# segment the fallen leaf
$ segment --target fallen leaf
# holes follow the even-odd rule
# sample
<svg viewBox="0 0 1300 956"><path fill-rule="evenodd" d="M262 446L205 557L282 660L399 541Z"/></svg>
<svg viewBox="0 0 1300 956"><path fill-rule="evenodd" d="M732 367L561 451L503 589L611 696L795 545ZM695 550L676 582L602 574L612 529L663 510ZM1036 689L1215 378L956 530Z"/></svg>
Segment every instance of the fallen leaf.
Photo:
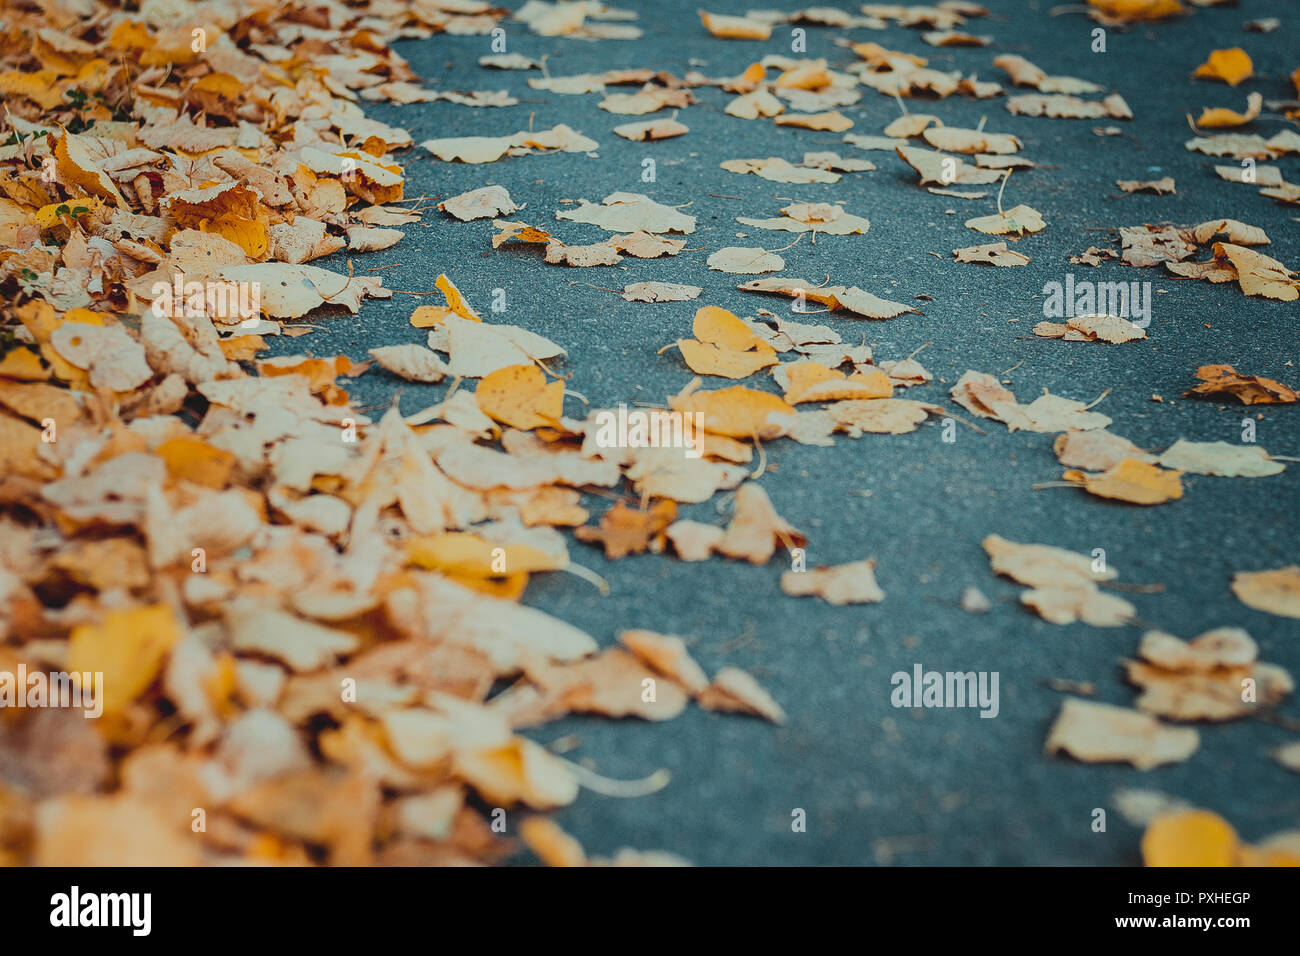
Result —
<svg viewBox="0 0 1300 956"><path fill-rule="evenodd" d="M627 301L650 302L670 302L691 300L696 298L704 291L699 287L681 284L660 282L641 282L628 284L621 294L623 299Z"/></svg>
<svg viewBox="0 0 1300 956"><path fill-rule="evenodd" d="M1041 231L1046 225L1038 211L1026 205L1018 205L1003 213L969 219L965 223L966 227L981 232L998 235L1013 233L1020 235Z"/></svg>
<svg viewBox="0 0 1300 956"><path fill-rule="evenodd" d="M1128 180L1122 180L1116 181L1117 186L1125 193L1129 193L1145 191L1160 195L1174 194L1176 190L1175 182L1172 177L1165 177L1159 180L1146 181Z"/></svg>
<svg viewBox="0 0 1300 956"><path fill-rule="evenodd" d="M1235 86L1254 75L1253 64L1249 55L1242 48L1219 49L1212 51L1206 62L1197 67L1192 76L1200 78L1216 79Z"/></svg>
<svg viewBox="0 0 1300 956"><path fill-rule="evenodd" d="M1084 762L1126 762L1143 771L1165 764L1182 762L1191 756L1199 746L1199 735L1194 729L1167 727L1148 715L1135 711L1076 698L1067 698L1050 730L1044 751L1049 754L1064 752Z"/></svg>
<svg viewBox="0 0 1300 956"><path fill-rule="evenodd" d="M1300 566L1293 565L1273 570L1254 572L1237 572L1234 576L1231 585L1234 594L1245 604L1258 610L1285 617L1300 618Z"/></svg>
<svg viewBox="0 0 1300 956"><path fill-rule="evenodd" d="M956 261L964 263L978 263L996 266L1011 267L1027 265L1031 260L1029 256L1008 249L1005 242L998 242L952 250Z"/></svg>
<svg viewBox="0 0 1300 956"><path fill-rule="evenodd" d="M1257 92L1253 92L1248 95L1247 107L1245 113L1239 113L1233 110L1225 108L1203 108L1201 115L1196 119L1194 125L1200 128L1227 128L1245 125L1259 116L1263 105L1263 96Z"/></svg>
<svg viewBox="0 0 1300 956"><path fill-rule="evenodd" d="M1286 466L1270 458L1266 450L1255 445L1234 445L1221 441L1201 443L1180 439L1159 456L1158 461L1161 466L1186 472L1231 477L1261 477L1281 473Z"/></svg>
<svg viewBox="0 0 1300 956"><path fill-rule="evenodd" d="M1099 497L1145 505L1159 504L1182 497L1181 471L1166 470L1136 458L1126 458L1100 475L1071 470L1064 473L1064 480L1081 484L1089 493Z"/></svg>
<svg viewBox="0 0 1300 956"><path fill-rule="evenodd" d="M1225 867L1239 865L1240 844L1236 832L1228 822L1215 813L1202 810L1189 810L1160 814L1148 824L1141 841L1141 849L1144 865L1150 867Z"/></svg>
<svg viewBox="0 0 1300 956"><path fill-rule="evenodd" d="M874 571L876 564L874 560L865 560L831 567L821 567L806 571L785 571L781 579L781 588L784 593L794 596L819 596L834 606L855 603L875 603L883 600L885 595L875 581Z"/></svg>
<svg viewBox="0 0 1300 956"><path fill-rule="evenodd" d="M513 201L504 187L497 185L492 185L466 192L450 198L438 204L438 208L462 221L466 221L499 216L515 212L520 208Z"/></svg>
<svg viewBox="0 0 1300 956"><path fill-rule="evenodd" d="M671 138L683 135L689 132L689 128L684 124L674 119L660 119L646 122L624 124L614 127L613 131L616 135L632 141L650 141Z"/></svg>
<svg viewBox="0 0 1300 956"><path fill-rule="evenodd" d="M770 272L779 271L785 267L785 261L779 256L760 248L746 247L725 247L709 255L706 264L711 269L725 273L754 275Z"/></svg>
<svg viewBox="0 0 1300 956"><path fill-rule="evenodd" d="M696 339L678 339L677 344L688 367L696 373L736 379L748 377L761 369L778 363L775 350L759 337L733 314L716 306L705 306L696 311L693 323L693 333Z"/></svg>
<svg viewBox="0 0 1300 956"><path fill-rule="evenodd" d="M527 429L558 425L563 411L564 382L558 381L548 384L544 373L533 364L507 366L493 371L483 377L478 386L475 396L479 409L492 418L514 428Z"/></svg>
<svg viewBox="0 0 1300 956"><path fill-rule="evenodd" d="M698 12L705 29L714 36L729 39L740 39L764 41L769 40L771 33L771 25L757 20L739 16L728 16L715 14L700 10Z"/></svg>
<svg viewBox="0 0 1300 956"><path fill-rule="evenodd" d="M1246 405L1259 404L1288 404L1300 401L1300 393L1277 381L1265 377L1241 375L1230 365L1209 365L1198 367L1196 376L1203 381L1185 394L1190 397L1212 397L1231 396Z"/></svg>
<svg viewBox="0 0 1300 956"><path fill-rule="evenodd" d="M675 520L677 508L675 502L661 499L646 510L631 509L621 501L604 514L598 527L583 526L574 533L579 540L603 545L606 557L612 560L651 549L660 550L665 539L665 531Z"/></svg>
<svg viewBox="0 0 1300 956"><path fill-rule="evenodd" d="M711 710L744 713L762 717L776 724L783 724L786 719L785 713L768 692L763 689L751 675L735 667L723 667L715 676L712 683L696 697L703 708Z"/></svg>
<svg viewBox="0 0 1300 956"><path fill-rule="evenodd" d="M578 209L558 211L555 218L592 224L611 232L632 232L663 233L672 232L687 234L695 232L696 222L694 217L684 215L671 207L662 205L641 194L617 192L605 197L600 206L581 199Z"/></svg>

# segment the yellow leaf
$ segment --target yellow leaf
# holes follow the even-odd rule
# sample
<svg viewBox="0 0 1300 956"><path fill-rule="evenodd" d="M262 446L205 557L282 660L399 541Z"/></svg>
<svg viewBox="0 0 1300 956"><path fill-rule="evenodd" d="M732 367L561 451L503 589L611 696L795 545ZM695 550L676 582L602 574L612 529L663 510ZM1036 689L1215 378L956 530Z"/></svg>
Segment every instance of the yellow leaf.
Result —
<svg viewBox="0 0 1300 956"><path fill-rule="evenodd" d="M694 392L689 385L683 392L669 399L669 404L674 410L685 414L698 413L704 415L700 421L705 431L736 438L770 438L782 433L781 427L771 425L768 420L771 414L794 415L796 410L781 398L773 394L738 386L709 392ZM699 384L697 378L692 385Z"/></svg>
<svg viewBox="0 0 1300 956"><path fill-rule="evenodd" d="M8 352L0 361L0 377L29 381L42 381L48 378L50 373L44 369L38 356L29 349L19 347Z"/></svg>
<svg viewBox="0 0 1300 956"><path fill-rule="evenodd" d="M70 672L89 672L103 675L99 688L105 715L119 714L150 686L159 674L171 649L181 639L181 630L170 607L159 605L110 610L105 613L101 623L82 625L73 630L69 640L67 666Z"/></svg>
<svg viewBox="0 0 1300 956"><path fill-rule="evenodd" d="M479 409L495 420L519 429L531 429L548 425L557 425L563 412L564 383L560 380L547 385L545 374L534 365L512 365L496 370L483 378L476 392L476 399Z"/></svg>
<svg viewBox="0 0 1300 956"><path fill-rule="evenodd" d="M182 436L165 441L156 448L155 453L166 462L169 475L173 480L183 480L214 489L225 489L237 460L233 453L210 445L201 439L191 436Z"/></svg>
<svg viewBox="0 0 1300 956"><path fill-rule="evenodd" d="M1225 108L1204 108L1201 115L1196 121L1196 125L1203 128L1229 128L1243 125L1255 119L1261 112L1263 100L1262 95L1257 92L1251 92L1248 97L1247 109L1245 113L1239 113L1233 110Z"/></svg>
<svg viewBox="0 0 1300 956"><path fill-rule="evenodd" d="M44 231L64 224L63 217L77 218L93 213L103 205L102 199L80 197L54 202L42 207L31 214L32 222Z"/></svg>
<svg viewBox="0 0 1300 956"><path fill-rule="evenodd" d="M696 340L684 339L676 342L689 368L698 373L735 379L744 378L763 368L778 364L775 349L764 341L751 329L731 312L715 306L705 306L696 311L693 327Z"/></svg>
<svg viewBox="0 0 1300 956"><path fill-rule="evenodd" d="M1067 471L1063 476L1066 481L1082 484L1089 493L1102 497L1146 505L1157 504L1182 497L1183 491L1180 478L1182 471L1166 470L1136 458L1126 458L1102 474L1090 474L1075 470Z"/></svg>
<svg viewBox="0 0 1300 956"><path fill-rule="evenodd" d="M1141 848L1145 865L1152 867L1201 867L1205 866L1226 867L1238 865L1239 840L1232 826L1217 814L1202 809L1161 814L1151 821L1142 837Z"/></svg>
<svg viewBox="0 0 1300 956"><path fill-rule="evenodd" d="M485 578L543 571L560 570L568 565L567 556L563 554L550 554L524 544L504 545L488 541L472 533L455 532L410 539L407 544L407 559L423 568L442 571L461 576Z"/></svg>
<svg viewBox="0 0 1300 956"><path fill-rule="evenodd" d="M60 181L67 186L73 186L86 194L102 197L118 207L126 207L126 202L109 176L98 168L92 155L80 138L63 130L61 136L54 140L53 149Z"/></svg>
<svg viewBox="0 0 1300 956"><path fill-rule="evenodd" d="M1185 10L1179 0L1088 0L1089 5L1108 17L1116 20L1141 22L1158 20L1181 13Z"/></svg>
<svg viewBox="0 0 1300 956"><path fill-rule="evenodd" d="M1242 48L1217 49L1211 53L1206 62L1197 67L1192 76L1197 77L1222 80L1230 85L1235 86L1254 75L1252 59Z"/></svg>
<svg viewBox="0 0 1300 956"><path fill-rule="evenodd" d="M481 322L481 318L468 304L459 290L445 274L440 274L435 282L436 287L443 292L449 308L458 315L469 320Z"/></svg>

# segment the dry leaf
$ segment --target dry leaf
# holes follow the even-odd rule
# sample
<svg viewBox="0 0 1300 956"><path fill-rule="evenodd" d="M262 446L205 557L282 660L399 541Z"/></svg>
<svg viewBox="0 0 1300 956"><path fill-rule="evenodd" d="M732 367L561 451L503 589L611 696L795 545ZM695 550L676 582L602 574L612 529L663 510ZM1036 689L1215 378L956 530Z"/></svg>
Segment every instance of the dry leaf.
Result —
<svg viewBox="0 0 1300 956"><path fill-rule="evenodd" d="M1137 458L1125 458L1118 464L1100 474L1091 474L1074 470L1066 471L1063 476L1064 480L1081 484L1089 493L1101 497L1145 505L1159 504L1182 497L1181 471L1168 471Z"/></svg>
<svg viewBox="0 0 1300 956"><path fill-rule="evenodd" d="M383 346L369 350L369 353L382 368L408 381L427 382L439 382L447 375L447 367L434 352L417 344Z"/></svg>
<svg viewBox="0 0 1300 956"><path fill-rule="evenodd" d="M704 291L699 287L681 284L660 282L641 282L628 284L621 294L623 299L627 301L650 302L670 302L691 300L696 298Z"/></svg>
<svg viewBox="0 0 1300 956"><path fill-rule="evenodd" d="M1210 397L1231 396L1243 404L1288 404L1300 401L1300 393L1277 381L1263 377L1241 375L1230 365L1209 365L1198 367L1196 375L1203 383L1195 386L1186 394L1190 397Z"/></svg>
<svg viewBox="0 0 1300 956"><path fill-rule="evenodd" d="M1144 452L1128 440L1103 429L1085 431L1069 430L1062 434L1054 441L1053 449L1062 465L1094 471L1107 471L1126 459L1131 458L1150 463L1156 461L1155 457ZM1168 467L1180 467L1172 464Z"/></svg>
<svg viewBox="0 0 1300 956"><path fill-rule="evenodd" d="M1193 729L1167 727L1148 715L1135 711L1076 698L1066 699L1050 731L1044 750L1049 754L1064 752L1084 762L1126 762L1141 770L1148 770L1164 764L1181 762L1191 756L1199 746L1199 734Z"/></svg>
<svg viewBox="0 0 1300 956"><path fill-rule="evenodd" d="M1175 180L1171 177L1165 177L1161 179L1149 181L1123 180L1116 181L1117 186L1125 193L1129 193L1145 191L1160 195L1175 194L1176 190Z"/></svg>
<svg viewBox="0 0 1300 956"><path fill-rule="evenodd" d="M756 275L762 273L779 271L784 268L785 262L781 257L760 248L744 247L726 247L716 251L709 256L706 263L710 269L727 273Z"/></svg>
<svg viewBox="0 0 1300 956"><path fill-rule="evenodd" d="M1008 250L1006 242L998 242L952 250L956 261L966 263L976 263L1007 267L1024 266L1031 261L1030 257L1016 251Z"/></svg>
<svg viewBox="0 0 1300 956"><path fill-rule="evenodd" d="M1196 120L1194 125L1200 128L1227 128L1245 125L1259 116L1263 105L1263 96L1257 92L1253 92L1248 95L1247 107L1245 113L1239 113L1233 110L1225 108L1204 108L1201 114Z"/></svg>
<svg viewBox="0 0 1300 956"><path fill-rule="evenodd" d="M697 696L700 706L710 710L744 713L762 717L776 724L783 724L786 719L785 713L772 697L747 673L735 667L723 667L715 676L713 682Z"/></svg>
<svg viewBox="0 0 1300 956"><path fill-rule="evenodd" d="M678 340L677 344L688 367L700 374L736 379L748 377L761 369L778 363L775 350L758 336L732 313L715 306L706 306L696 311L692 330L696 338Z"/></svg>
<svg viewBox="0 0 1300 956"><path fill-rule="evenodd" d="M475 393L478 408L491 418L515 428L526 429L558 425L563 411L564 382L558 381L548 384L544 373L533 364L508 366L494 370L482 378Z"/></svg>
<svg viewBox="0 0 1300 956"><path fill-rule="evenodd" d="M1026 205L1018 205L1003 213L969 219L965 223L967 228L990 234L999 235L1014 233L1018 236L1027 232L1031 233L1041 231L1046 225L1038 211Z"/></svg>
<svg viewBox="0 0 1300 956"><path fill-rule="evenodd" d="M1197 474L1204 474L1228 477L1261 477L1280 473L1286 468L1282 463L1272 460L1265 449L1252 445L1234 445L1221 441L1201 443L1180 439L1159 456L1158 463L1164 467Z"/></svg>
<svg viewBox="0 0 1300 956"><path fill-rule="evenodd" d="M705 29L714 36L723 38L765 41L769 39L771 34L771 25L758 20L737 16L725 16L700 10L698 12Z"/></svg>
<svg viewBox="0 0 1300 956"><path fill-rule="evenodd" d="M1141 848L1144 865L1151 867L1223 867L1239 865L1240 844L1235 830L1220 815L1204 810L1186 810L1160 814L1149 823L1142 837Z"/></svg>
<svg viewBox="0 0 1300 956"><path fill-rule="evenodd" d="M1246 605L1276 615L1300 619L1300 566L1293 565L1273 570L1254 572L1236 572L1231 585L1234 594Z"/></svg>
<svg viewBox="0 0 1300 956"><path fill-rule="evenodd" d="M837 111L815 114L795 114L787 113L774 117L774 123L778 126L789 126L818 131L843 132L853 127L853 121Z"/></svg>
<svg viewBox="0 0 1300 956"><path fill-rule="evenodd" d="M605 197L600 206L583 199L577 209L558 211L555 218L592 224L611 232L632 232L663 233L672 232L687 234L695 231L696 221L694 217L684 215L671 207L662 205L641 194L617 192Z"/></svg>
<svg viewBox="0 0 1300 956"><path fill-rule="evenodd" d="M822 598L832 605L841 605L853 603L875 603L883 600L885 595L875 581L874 571L876 564L874 560L864 560L831 567L820 567L805 571L785 571L781 579L781 588L784 593L794 596L805 596L814 595Z"/></svg>
<svg viewBox="0 0 1300 956"><path fill-rule="evenodd" d="M1192 76L1200 78L1216 79L1235 86L1254 75L1253 64L1249 55L1240 48L1212 50L1206 62L1197 67Z"/></svg>
<svg viewBox="0 0 1300 956"><path fill-rule="evenodd" d="M677 509L674 501L662 500L643 510L632 509L619 502L602 517L599 527L585 526L577 529L576 536L581 541L603 544L607 558L616 559L631 554L641 553L651 548L658 550L662 548L666 530L674 521Z"/></svg>
<svg viewBox="0 0 1300 956"><path fill-rule="evenodd" d="M518 211L519 207L515 204L504 187L497 185L492 185L473 190L450 198L438 204L438 208L463 221L487 218L493 218Z"/></svg>
<svg viewBox="0 0 1300 956"><path fill-rule="evenodd" d="M624 124L614 127L613 132L620 137L634 141L645 141L665 139L680 136L689 132L689 128L684 124L674 119L660 119L646 122Z"/></svg>

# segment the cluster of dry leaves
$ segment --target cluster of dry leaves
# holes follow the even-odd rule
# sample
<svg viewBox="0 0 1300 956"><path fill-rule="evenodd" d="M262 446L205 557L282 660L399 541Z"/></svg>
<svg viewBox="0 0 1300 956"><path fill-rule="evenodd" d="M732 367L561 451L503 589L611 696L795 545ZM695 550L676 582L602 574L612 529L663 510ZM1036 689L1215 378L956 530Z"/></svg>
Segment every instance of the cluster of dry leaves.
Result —
<svg viewBox="0 0 1300 956"><path fill-rule="evenodd" d="M523 327L485 320L446 274L435 281L442 302L415 307L408 320L424 341L373 348L367 361L302 355L259 360L269 337L310 334L302 320L392 294L379 280L307 264L335 252L388 249L435 207L445 228L490 219L492 251L580 269L680 254L697 219L638 192L574 200L555 213L556 233L509 217L524 208L499 185L412 207L396 153L415 146L408 132L367 118L364 103L444 101L470 110L516 104L507 90L427 90L390 46L398 38L491 33L508 16L538 35L612 41L640 36L635 14L594 2L528 2L513 14L473 0L282 7L239 0L152 0L135 10L100 0L9 7L0 52L8 138L0 147L0 279L7 287L0 392L0 669L103 673L101 720L55 708L0 713L0 860L50 864L235 862L432 864L494 861L514 848L491 828L483 809L523 807L522 839L549 864L597 863L541 812L573 802L582 786L624 796L664 785L661 774L630 784L606 780L521 733L570 713L669 720L691 705L784 721L782 706L746 672L726 666L709 678L679 636L624 629L614 647L520 602L530 575L566 570L602 588L605 583L570 561L564 528L616 559L649 551L764 564L808 540L781 516L760 483L767 441L830 446L837 435L904 434L949 410L895 393L934 380L914 356L876 357L829 325L700 307L687 337L661 345L696 376L660 409L702 424L698 457L672 446L611 447L599 437L608 408L565 415L564 346ZM1047 228L1038 209L1001 205L1011 170L1035 168L1019 138L905 111L875 136L847 132L863 86L893 98L1004 95L999 83L932 69L925 58L844 39L850 65L771 54L724 78L632 68L558 78L518 53L483 56L482 69L540 72L526 83L544 96L597 95L608 113L637 117L689 108L703 87L725 92L727 116L837 134L854 150L893 152L933 194L979 201L999 182L996 210L965 225L1001 241L953 251L958 262L1017 267L1030 259L1006 244ZM1159 722L1237 719L1244 676L1269 707L1294 688L1243 631L1225 627L1189 642L1152 630L1125 668L1141 692L1134 711L1070 699L1052 730L1047 750L1147 767L1190 756L1198 733ZM1046 393L1025 404L997 377L969 370L949 393L966 412L1015 429L1054 434L1064 482L1104 498L1151 506L1183 496L1182 474L1262 478L1286 467L1262 449L1180 440L1156 455L1113 433L1095 405ZM1121 230L1122 261L1292 301L1295 273L1252 248L1269 243L1261 229L1229 220ZM1051 623L1130 624L1136 613L1082 555L989 536L991 568L1028 587L1021 601ZM763 41L781 22L849 29L917 28L932 47L987 45L963 28L986 13L977 3L949 0L932 6L862 5L861 15L825 8L730 17L701 12L702 27L719 38ZM786 276L781 250L754 245L708 250L707 269L747 277L737 289L817 304L836 319L891 320L920 310L856 287ZM1017 89L1006 109L1029 116L1133 119L1122 96L1087 80L1050 75L1020 55L992 60ZM557 151L592 154L599 142L564 126L429 140L420 145L439 162L485 163ZM872 224L839 202L793 202L736 221L747 228L854 243ZM874 556L782 575L781 591L837 604L882 602ZM405 418L392 408L374 421L351 405L345 381L381 369L411 382L453 382L441 402ZM878 168L869 159L811 150L801 157L726 159L723 169L780 183L830 183ZM1300 567L1238 575L1232 588L1246 605L1300 618ZM1297 401L1288 385L1207 365L1190 394L1251 403ZM1195 148L1218 155L1278 158L1300 150L1293 134L1199 137ZM1121 343L1145 336L1119 316L1089 315L1035 332L1064 340ZM1178 0L1090 0L1099 23L1140 22L1179 13ZM696 299L700 286L640 281L610 291L638 304ZM677 114L613 127L634 142L688 135ZM725 525L679 519L677 508L725 493L733 505ZM1236 84L1251 74L1236 56L1214 56L1196 73ZM1265 194L1294 203L1294 185L1259 166ZM596 226L610 237L586 245L566 240L564 222ZM1208 110L1199 127L1246 125L1260 112L1254 97L1241 123ZM776 387L704 386L704 379L746 380L762 374ZM627 850L612 863L675 862L675 857ZM584 503L592 491L616 500L594 523ZM257 291L251 312L213 294ZM1094 265L1121 254L1093 248L1081 259Z"/></svg>

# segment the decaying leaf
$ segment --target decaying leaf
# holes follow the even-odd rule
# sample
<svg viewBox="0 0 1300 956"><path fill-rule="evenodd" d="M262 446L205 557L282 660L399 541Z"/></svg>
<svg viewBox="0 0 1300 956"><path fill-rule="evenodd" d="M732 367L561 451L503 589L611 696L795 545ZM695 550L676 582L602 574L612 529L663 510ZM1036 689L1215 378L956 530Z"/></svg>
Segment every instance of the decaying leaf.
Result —
<svg viewBox="0 0 1300 956"><path fill-rule="evenodd" d="M1195 374L1203 383L1193 387L1186 395L1192 397L1214 397L1231 396L1244 405L1259 404L1288 404L1300 401L1300 393L1277 381L1265 377L1241 375L1230 364L1201 366Z"/></svg>

